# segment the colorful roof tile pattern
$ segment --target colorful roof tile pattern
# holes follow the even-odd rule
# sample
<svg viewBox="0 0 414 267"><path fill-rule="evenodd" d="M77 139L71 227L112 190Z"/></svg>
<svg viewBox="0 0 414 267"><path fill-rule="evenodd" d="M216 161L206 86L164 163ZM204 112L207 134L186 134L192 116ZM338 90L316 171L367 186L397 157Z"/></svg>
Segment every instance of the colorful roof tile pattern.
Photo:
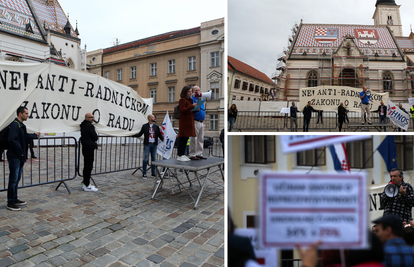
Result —
<svg viewBox="0 0 414 267"><path fill-rule="evenodd" d="M191 29L175 31L162 34L142 39L123 44L116 46L104 49L103 53L106 54L114 52L131 48L138 47L142 45L147 45L151 43L158 42L170 39L178 38L179 37L193 34L201 32L200 31L200 27L196 27Z"/></svg>
<svg viewBox="0 0 414 267"><path fill-rule="evenodd" d="M299 30L297 39L292 50L292 54L301 54L306 51L307 54L319 54L324 52L328 53L332 47L332 49L336 50L347 36L353 37L358 48L363 51L365 55L374 55L377 53L382 56L392 56L393 52L396 56L400 56L398 48L393 39L391 34L386 26L349 25L329 24L302 24Z"/></svg>
<svg viewBox="0 0 414 267"><path fill-rule="evenodd" d="M33 7L41 22L43 28L44 24L48 30L49 29L57 32L64 33L64 28L68 20L62 8L57 0L32 0ZM77 38L78 37L72 26L71 29L71 36Z"/></svg>
<svg viewBox="0 0 414 267"><path fill-rule="evenodd" d="M28 38L44 42L45 41L43 37L27 4L25 0L0 0L0 31L2 31ZM33 30L33 33L26 31L26 24L29 22Z"/></svg>
<svg viewBox="0 0 414 267"><path fill-rule="evenodd" d="M399 46L404 53L413 53L414 51L414 41L412 38L408 37L396 37L396 39L398 43Z"/></svg>
<svg viewBox="0 0 414 267"><path fill-rule="evenodd" d="M262 81L269 84L274 85L276 84L267 76L267 75L252 67L230 56L228 56L228 67L230 70L234 70L254 78Z"/></svg>

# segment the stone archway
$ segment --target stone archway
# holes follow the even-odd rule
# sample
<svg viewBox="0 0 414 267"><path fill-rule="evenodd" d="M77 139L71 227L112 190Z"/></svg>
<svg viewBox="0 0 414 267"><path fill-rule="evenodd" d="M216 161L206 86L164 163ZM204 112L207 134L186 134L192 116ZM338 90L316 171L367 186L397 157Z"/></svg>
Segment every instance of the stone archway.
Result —
<svg viewBox="0 0 414 267"><path fill-rule="evenodd" d="M344 68L341 72L339 76L340 78L338 82L338 85L343 86L351 86L349 87L359 88L359 86L360 84L358 79L358 75L353 68Z"/></svg>

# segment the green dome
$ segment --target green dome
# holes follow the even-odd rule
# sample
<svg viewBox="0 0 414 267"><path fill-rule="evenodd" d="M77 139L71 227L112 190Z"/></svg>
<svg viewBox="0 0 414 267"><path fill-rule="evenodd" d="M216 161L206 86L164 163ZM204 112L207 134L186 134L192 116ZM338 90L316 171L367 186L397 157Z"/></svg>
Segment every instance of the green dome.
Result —
<svg viewBox="0 0 414 267"><path fill-rule="evenodd" d="M396 5L395 0L377 0L375 7L376 6L377 8L377 5Z"/></svg>

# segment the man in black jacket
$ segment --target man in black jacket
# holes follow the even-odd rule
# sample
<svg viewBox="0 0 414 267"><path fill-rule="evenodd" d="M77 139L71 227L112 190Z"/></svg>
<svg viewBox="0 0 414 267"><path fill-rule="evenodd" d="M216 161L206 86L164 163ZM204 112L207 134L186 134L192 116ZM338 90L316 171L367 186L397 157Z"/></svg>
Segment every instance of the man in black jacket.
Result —
<svg viewBox="0 0 414 267"><path fill-rule="evenodd" d="M345 121L346 113L347 115L347 110L344 108L343 103L342 101L340 104L340 106L338 106L338 116L339 128L339 132L341 132L343 123Z"/></svg>
<svg viewBox="0 0 414 267"><path fill-rule="evenodd" d="M387 107L388 106L385 106L383 101L381 101L381 104L376 111L372 111L378 113L379 115L379 122L382 123L386 123ZM385 133L386 131L386 127L383 127L384 131Z"/></svg>
<svg viewBox="0 0 414 267"><path fill-rule="evenodd" d="M150 114L148 117L148 123L144 124L138 134L134 135L134 137L141 137L144 133L144 155L142 171L143 173L143 179L147 178L146 172L149 159L149 155L151 152L151 161L155 161L156 159L157 148L158 142L158 137L164 142L164 138L161 133L159 126L155 124L156 120L154 115ZM155 177L155 166L151 164L151 175Z"/></svg>
<svg viewBox="0 0 414 267"><path fill-rule="evenodd" d="M292 133L293 131L293 122L295 125L295 130L297 133L297 114L298 110L296 106L295 107L295 102L292 102L292 106L290 108L290 127Z"/></svg>
<svg viewBox="0 0 414 267"><path fill-rule="evenodd" d="M303 132L308 132L308 129L311 117L312 112L319 112L319 110L315 110L311 105L311 101L308 101L308 104L304 107L303 111L304 117Z"/></svg>
<svg viewBox="0 0 414 267"><path fill-rule="evenodd" d="M99 190L96 187L90 184L91 173L93 168L94 156L94 150L98 148L96 141L98 140L98 136L95 130L95 128L92 124L94 121L94 116L90 113L85 114L85 120L80 124L81 132L81 136L82 152L84 159L83 179L82 186L83 191L95 192Z"/></svg>
<svg viewBox="0 0 414 267"><path fill-rule="evenodd" d="M21 210L19 206L27 204L26 202L18 199L17 192L19 182L21 178L24 164L27 158L27 154L29 139L39 137L41 133L33 134L27 134L26 126L23 123L29 116L27 108L23 107L19 107L17 110L17 117L10 125L9 132L7 140L9 145L7 152L7 157L10 171L9 176L7 196L7 209L15 211Z"/></svg>

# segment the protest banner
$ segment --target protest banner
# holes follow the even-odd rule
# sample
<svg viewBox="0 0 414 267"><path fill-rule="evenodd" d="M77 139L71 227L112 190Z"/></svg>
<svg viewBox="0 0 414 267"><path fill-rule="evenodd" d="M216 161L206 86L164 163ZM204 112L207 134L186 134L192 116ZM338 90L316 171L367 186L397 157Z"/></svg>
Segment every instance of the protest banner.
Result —
<svg viewBox="0 0 414 267"><path fill-rule="evenodd" d="M236 229L235 230L235 234L241 236L243 236L249 238L251 242L256 256L257 262L259 264L262 266L267 267L277 267L278 265L278 261L277 252L276 248L268 247L261 247L258 241L257 230L255 229L250 228L244 229L238 228Z"/></svg>
<svg viewBox="0 0 414 267"><path fill-rule="evenodd" d="M347 110L360 112L361 101L359 97L359 93L362 92L362 88L356 88L345 86L319 86L315 87L311 87L301 88L299 94L299 100L303 108L310 100L312 106L317 110L333 110L337 111L340 104L342 101L344 104L344 106ZM387 102L389 97L389 93L378 93L371 91L371 97L374 101L370 103L370 110L377 110L378 106L379 106L381 101Z"/></svg>
<svg viewBox="0 0 414 267"><path fill-rule="evenodd" d="M306 150L317 148L339 143L344 143L349 142L371 138L371 135L353 135L349 136L339 135L282 135L281 137L280 135L282 147L284 154L288 153Z"/></svg>
<svg viewBox="0 0 414 267"><path fill-rule="evenodd" d="M139 132L142 125L148 121L147 116L152 113L152 99L141 98L136 91L124 85L104 78L97 75L75 70L49 63L24 63L0 60L0 115L0 129L2 129L16 117L16 111L19 106L25 106L29 112L29 120L25 123L29 132L75 132L80 130L79 125L84 119L84 115L89 112L93 114L96 122L95 126L98 133L110 135L127 136Z"/></svg>
<svg viewBox="0 0 414 267"><path fill-rule="evenodd" d="M157 153L161 156L166 159L170 159L176 138L176 134L173 128L170 120L168 110L167 113L162 124L161 128L161 132L164 138L164 142L159 142L158 146L157 147Z"/></svg>
<svg viewBox="0 0 414 267"><path fill-rule="evenodd" d="M409 125L410 117L408 114L403 111L391 101L389 100L388 99L387 112L387 116L393 124L397 126L402 129L407 130Z"/></svg>
<svg viewBox="0 0 414 267"><path fill-rule="evenodd" d="M329 174L307 174L272 172L260 172L259 201L260 205L260 229L259 233L261 245L265 247L294 248L296 244L310 245L319 240L323 242L320 248L365 248L367 243L368 207L367 202L366 177L362 174L339 174L335 173Z"/></svg>

